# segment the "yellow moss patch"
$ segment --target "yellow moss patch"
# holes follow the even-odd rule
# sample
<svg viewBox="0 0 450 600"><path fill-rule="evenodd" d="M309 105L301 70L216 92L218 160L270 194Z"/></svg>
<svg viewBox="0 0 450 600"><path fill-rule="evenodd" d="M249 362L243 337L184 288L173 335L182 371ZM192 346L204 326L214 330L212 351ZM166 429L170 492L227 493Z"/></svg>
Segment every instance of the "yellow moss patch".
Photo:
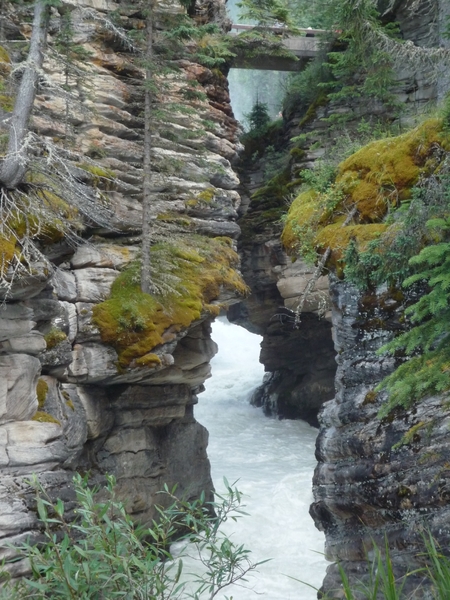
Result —
<svg viewBox="0 0 450 600"><path fill-rule="evenodd" d="M11 61L8 53L4 47L2 46L0 46L0 63L10 63Z"/></svg>
<svg viewBox="0 0 450 600"><path fill-rule="evenodd" d="M372 142L341 163L336 180L325 194L311 190L301 193L294 201L288 213L282 237L283 244L290 254L297 253L307 257L308 251L332 249L331 264L338 265L350 240L356 239L359 249L364 249L368 242L380 235L387 228L382 222L389 208L398 206L402 200L410 198L412 189L421 175L429 175L439 167L439 160L433 156L438 145L445 148L446 142L442 133L442 119L429 119L411 131L402 135ZM355 206L357 210L352 223L343 227L346 217Z"/></svg>
<svg viewBox="0 0 450 600"><path fill-rule="evenodd" d="M11 61L8 53L6 49L2 46L0 46L0 78L5 77L9 75L11 70Z"/></svg>
<svg viewBox="0 0 450 600"><path fill-rule="evenodd" d="M43 411L37 411L31 420L44 423L55 423L61 426L61 422L57 419L51 415Z"/></svg>
<svg viewBox="0 0 450 600"><path fill-rule="evenodd" d="M142 366L155 367L159 366L161 363L161 361L157 354L152 353L148 353L143 356L139 358L136 359L135 364L138 366Z"/></svg>
<svg viewBox="0 0 450 600"><path fill-rule="evenodd" d="M41 410L44 406L45 402L48 392L48 385L46 381L44 379L40 378L37 383L36 389L36 393L38 402L38 406Z"/></svg>
<svg viewBox="0 0 450 600"><path fill-rule="evenodd" d="M157 297L142 293L140 289L139 265L135 262L122 272L112 285L110 298L93 308L93 322L99 329L103 342L111 344L119 354L119 367L145 363L149 354L158 346L173 338L176 333L198 319L204 311L216 314L217 308L212 308L210 303L218 298L223 287L245 296L249 290L235 269L238 263L238 257L227 240L191 236L187 242L175 244L167 243L155 245L152 249L155 268L160 268L163 272L154 274L155 280L164 279L164 271L169 263L172 290L163 297Z"/></svg>
<svg viewBox="0 0 450 600"><path fill-rule="evenodd" d="M12 238L5 238L0 236L0 275L5 275L16 250L16 240Z"/></svg>
<svg viewBox="0 0 450 600"><path fill-rule="evenodd" d="M364 222L373 222L382 218L387 212L389 205L395 205L401 200L409 199L412 188L418 180L420 174L433 168L433 162L430 158L436 145L441 143L442 119L429 119L411 131L399 136L375 141L362 148L343 162L339 168L336 184L341 184L344 194L348 195L351 203L357 205L360 220Z"/></svg>
<svg viewBox="0 0 450 600"><path fill-rule="evenodd" d="M71 401L70 399L66 401L66 406L72 410L73 411L75 411L75 407L72 401L72 399Z"/></svg>
<svg viewBox="0 0 450 600"><path fill-rule="evenodd" d="M13 97L7 94L0 94L0 108L7 112L12 112L14 105Z"/></svg>
<svg viewBox="0 0 450 600"><path fill-rule="evenodd" d="M62 331L56 328L52 328L49 333L44 336L47 346L47 351L53 348L60 343L66 339L67 339L67 335Z"/></svg>
<svg viewBox="0 0 450 600"><path fill-rule="evenodd" d="M357 242L358 249L363 251L367 248L367 244L381 235L388 228L384 223L349 225L343 228L341 222L326 226L318 232L315 239L317 245L320 249L325 250L329 247L333 248L330 259L330 263L337 267L351 239Z"/></svg>
<svg viewBox="0 0 450 600"><path fill-rule="evenodd" d="M300 194L291 205L287 215L285 226L282 233L282 241L285 248L291 252L295 252L298 246L299 240L299 236L298 227L304 225L313 227L313 224L319 220L321 215L321 211L317 199L319 195L315 190L311 189Z"/></svg>
<svg viewBox="0 0 450 600"><path fill-rule="evenodd" d="M92 183L96 186L102 185L106 190L112 189L116 175L115 171L96 165L85 163L78 163L77 166L92 175Z"/></svg>

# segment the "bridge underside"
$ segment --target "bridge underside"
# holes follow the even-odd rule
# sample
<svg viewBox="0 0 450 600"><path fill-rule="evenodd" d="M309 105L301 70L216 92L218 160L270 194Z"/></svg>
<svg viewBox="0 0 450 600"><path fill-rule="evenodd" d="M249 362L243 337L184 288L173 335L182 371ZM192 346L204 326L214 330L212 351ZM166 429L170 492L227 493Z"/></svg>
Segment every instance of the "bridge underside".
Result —
<svg viewBox="0 0 450 600"><path fill-rule="evenodd" d="M288 37L280 38L281 45L286 51L287 56L278 56L262 41L257 42L254 40L243 41L247 46L240 44L236 44L232 49L237 55L232 61L231 68L246 69L271 70L284 71L299 71L303 69L311 58L315 57L319 53L320 47L320 40L315 37L310 37L307 35L300 37Z"/></svg>
<svg viewBox="0 0 450 600"><path fill-rule="evenodd" d="M303 70L310 59L310 57L301 57L296 60L284 57L278 57L271 55L266 55L262 54L257 57L248 58L244 55L237 55L232 61L230 65L231 68L242 69L251 69L271 71L288 71L293 72Z"/></svg>

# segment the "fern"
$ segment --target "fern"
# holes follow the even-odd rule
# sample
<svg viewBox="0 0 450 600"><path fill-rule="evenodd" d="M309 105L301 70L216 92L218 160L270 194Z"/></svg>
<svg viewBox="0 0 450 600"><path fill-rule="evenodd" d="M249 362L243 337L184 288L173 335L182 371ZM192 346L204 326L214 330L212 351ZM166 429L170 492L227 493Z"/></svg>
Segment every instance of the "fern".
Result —
<svg viewBox="0 0 450 600"><path fill-rule="evenodd" d="M380 410L380 416L385 416L396 406L408 407L414 402L428 394L438 393L450 390L450 241L443 241L426 247L409 261L411 266L420 269L404 281L403 286L408 287L418 282L426 282L429 290L419 301L406 309L405 314L413 325L411 329L385 345L380 351L395 354L402 350L408 360L381 382L377 389L386 389L389 395L388 403ZM450 218L430 220L427 224L437 235L444 236L450 231Z"/></svg>

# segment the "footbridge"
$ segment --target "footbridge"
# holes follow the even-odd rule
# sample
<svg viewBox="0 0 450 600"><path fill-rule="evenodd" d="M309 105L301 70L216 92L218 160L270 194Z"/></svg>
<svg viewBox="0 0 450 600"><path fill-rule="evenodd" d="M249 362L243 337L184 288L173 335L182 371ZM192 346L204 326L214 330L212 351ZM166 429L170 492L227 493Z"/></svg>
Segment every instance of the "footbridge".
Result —
<svg viewBox="0 0 450 600"><path fill-rule="evenodd" d="M231 68L246 69L290 71L300 71L305 67L306 63L317 55L322 41L319 37L326 31L318 29L296 29L296 35L286 36L286 30L282 27L265 27L264 30L279 36L282 46L296 58L290 58L282 56L276 56L270 53L270 47L256 40L248 42L248 49L237 47L232 50L237 54L231 64ZM253 30L255 26L247 25L233 24L229 35L236 36L243 32Z"/></svg>

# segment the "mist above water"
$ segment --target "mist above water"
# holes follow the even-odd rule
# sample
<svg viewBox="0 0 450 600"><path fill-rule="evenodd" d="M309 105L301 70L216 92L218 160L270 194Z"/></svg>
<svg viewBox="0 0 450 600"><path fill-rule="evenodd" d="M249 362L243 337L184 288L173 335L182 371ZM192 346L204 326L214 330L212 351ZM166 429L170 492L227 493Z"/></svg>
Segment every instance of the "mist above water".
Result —
<svg viewBox="0 0 450 600"><path fill-rule="evenodd" d="M260 409L250 406L249 401L252 391L261 383L264 368L258 363L260 337L251 334L242 328L221 319L214 323L212 336L219 346L219 352L212 362L212 378L207 381L205 392L200 395L195 411L196 417L210 432L208 454L211 462L214 485L219 492L224 490L223 476L230 482L238 481L237 488L244 493L245 510L250 514L235 523L227 522L225 531L232 534L233 541L245 544L251 550L254 562L270 558L250 580L246 587L234 586L219 597L232 596L234 600L255 600L259 597L269 600L314 600L317 592L289 578L294 577L320 588L325 573L326 563L323 557L324 537L315 527L308 511L312 501L311 482L315 464L314 449L317 430L302 421L277 420L265 417Z"/></svg>

